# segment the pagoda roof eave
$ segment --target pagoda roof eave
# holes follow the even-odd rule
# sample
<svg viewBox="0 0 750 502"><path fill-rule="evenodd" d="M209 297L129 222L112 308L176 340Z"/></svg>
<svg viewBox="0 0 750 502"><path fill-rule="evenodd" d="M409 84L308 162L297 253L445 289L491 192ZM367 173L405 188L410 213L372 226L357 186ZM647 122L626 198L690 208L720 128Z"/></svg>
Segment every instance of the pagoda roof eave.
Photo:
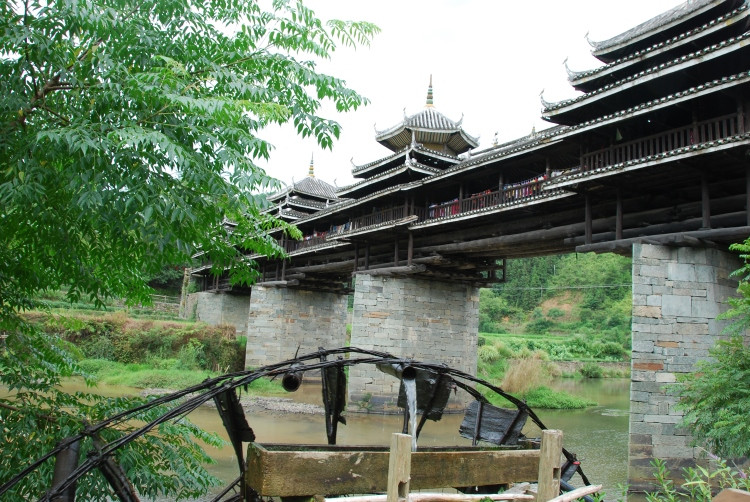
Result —
<svg viewBox="0 0 750 502"><path fill-rule="evenodd" d="M397 151L390 155L361 166L355 166L352 170L352 175L361 175L374 168L380 167L401 157L404 157L406 153L415 152L424 154L444 160L447 162L454 163L460 162L459 158L455 156L427 148L420 144L411 144Z"/></svg>
<svg viewBox="0 0 750 502"><path fill-rule="evenodd" d="M725 0L691 0L683 3L644 22L626 31L608 39L600 41L589 41L593 48L592 55L605 62L613 60L607 55L623 50L629 45L646 39L659 31L674 27L682 23L686 20L704 13L717 6L722 4Z"/></svg>
<svg viewBox="0 0 750 502"><path fill-rule="evenodd" d="M614 94L626 86L630 88L644 83L667 74L671 74L685 69L690 66L724 55L747 45L750 40L750 32L746 32L740 36L734 37L692 53L629 76L602 88L570 99L554 103L543 101L544 108L542 118L548 121L558 123L562 115L576 109L579 109L593 102Z"/></svg>
<svg viewBox="0 0 750 502"><path fill-rule="evenodd" d="M346 187L346 189L339 192L340 195L350 194L378 182L409 171L429 176L441 172L441 170L412 161L401 165L362 181Z"/></svg>
<svg viewBox="0 0 750 502"><path fill-rule="evenodd" d="M587 84L612 72L643 61L655 56L684 45L693 43L698 39L724 29L727 27L743 21L747 22L750 12L747 4L743 3L740 7L699 27L671 38L671 39L655 44L647 48L618 59L605 65L593 69L578 71L567 69L568 81L575 87Z"/></svg>

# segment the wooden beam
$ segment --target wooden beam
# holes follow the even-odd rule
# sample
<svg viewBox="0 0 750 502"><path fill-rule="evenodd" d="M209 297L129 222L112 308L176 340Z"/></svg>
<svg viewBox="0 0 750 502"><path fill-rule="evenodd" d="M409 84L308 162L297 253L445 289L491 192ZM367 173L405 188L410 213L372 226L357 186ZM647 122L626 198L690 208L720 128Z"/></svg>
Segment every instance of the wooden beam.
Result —
<svg viewBox="0 0 750 502"><path fill-rule="evenodd" d="M420 265L404 266L396 266L374 269L358 271L354 274L359 275L383 276L404 275L416 274L426 271L426 266L421 264Z"/></svg>
<svg viewBox="0 0 750 502"><path fill-rule="evenodd" d="M695 246L696 241L701 241L702 246L711 246L714 244L706 241L733 241L738 242L747 238L750 233L750 226L721 229L711 229L650 236L612 241L597 244L577 246L574 251L581 253L588 252L616 252L617 250L630 249L634 243L652 243L661 245L690 246Z"/></svg>
<svg viewBox="0 0 750 502"><path fill-rule="evenodd" d="M299 280L279 280L275 281L268 281L260 283L256 283L255 286L272 287L276 287L283 288L291 286L295 286L299 285Z"/></svg>

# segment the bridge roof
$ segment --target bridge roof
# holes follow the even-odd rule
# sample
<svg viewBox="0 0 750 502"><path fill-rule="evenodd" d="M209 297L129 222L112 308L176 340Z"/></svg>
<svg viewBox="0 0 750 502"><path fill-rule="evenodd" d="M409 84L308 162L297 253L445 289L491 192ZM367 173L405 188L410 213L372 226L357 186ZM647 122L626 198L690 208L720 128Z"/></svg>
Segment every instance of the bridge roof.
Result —
<svg viewBox="0 0 750 502"><path fill-rule="evenodd" d="M553 103L542 100L544 108L542 118L555 123L572 125L604 115L615 112L619 109L636 106L651 97L648 90L654 87L654 82L658 79L661 86L661 94L671 96L685 90L685 72L698 65L733 57L739 66L749 48L750 32L746 32L741 35L731 38L661 64L628 76L589 93L570 99ZM728 64L714 67L731 72L733 68ZM730 78L725 74L718 79L723 80ZM709 85L713 80L709 78L703 85ZM622 99L609 99L616 94Z"/></svg>
<svg viewBox="0 0 750 502"><path fill-rule="evenodd" d="M736 36L745 30L750 16L750 7L744 3L737 8L719 17L714 18L700 26L678 34L666 40L659 41L648 47L623 56L605 65L592 69L577 71L572 70L565 64L569 82L578 90L588 92L598 89L615 80L623 78L625 72L636 73L649 66L655 66L667 59L672 54L677 51L685 53L695 49L696 45L701 47L711 45L721 31L727 30Z"/></svg>
<svg viewBox="0 0 750 502"><path fill-rule="evenodd" d="M611 62L629 53L635 52L651 45L656 37L663 37L662 33L666 31L687 31L683 25L697 22L702 25L703 21L702 16L710 11L722 9L730 10L740 4L742 0L732 0L728 2L724 0L689 0L677 6L642 23L629 30L603 41L588 41L593 48L592 54L603 62ZM716 17L714 13L709 15Z"/></svg>
<svg viewBox="0 0 750 502"><path fill-rule="evenodd" d="M376 131L376 141L393 151L398 151L410 145L417 143L446 146L452 153L459 154L478 146L478 139L466 133L462 128L463 117L457 121L453 121L435 109L433 103L432 78L430 78L425 108L418 113L408 116L404 115L403 121L388 129L381 131Z"/></svg>

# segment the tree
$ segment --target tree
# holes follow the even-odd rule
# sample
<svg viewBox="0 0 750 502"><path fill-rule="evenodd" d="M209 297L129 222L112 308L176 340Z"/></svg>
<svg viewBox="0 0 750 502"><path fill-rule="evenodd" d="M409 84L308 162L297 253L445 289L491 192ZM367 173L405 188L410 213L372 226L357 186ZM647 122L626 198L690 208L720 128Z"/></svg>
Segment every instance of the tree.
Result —
<svg viewBox="0 0 750 502"><path fill-rule="evenodd" d="M257 274L246 254L254 252L277 256L283 252L268 232L276 228L296 236L298 231L265 213L261 191L276 186L274 180L254 164L254 159L267 158L272 147L258 135L266 124L292 122L301 136L314 136L321 146L330 148L340 129L335 121L319 116L321 100L331 100L339 111L355 110L367 101L339 79L317 72L314 58L328 58L338 45L368 44L378 28L366 22L321 21L300 2L274 0L265 11L257 3L216 0L13 0L0 4L0 72L4 86L0 101L0 383L15 393L1 401L0 484L25 460L61 438L53 431L80 427L86 415L81 399L54 391L59 379L79 371L59 340L45 337L20 314L39 305L33 298L41 291L66 286L71 302L85 295L97 303L115 295L133 302L148 300L147 279L168 264L183 263L199 248L218 270L231 268L233 282L252 282ZM180 487L161 477L161 482L141 483L139 489L190 495L190 478ZM150 454L144 443L119 460L131 469ZM50 479L48 469L30 486L17 487L18 494L38 493ZM192 447L176 441L174 458L184 455L189 466ZM98 401L98 415L125 406ZM44 437L19 441L35 426ZM210 482L198 473L194 492ZM185 428L173 437L189 437L193 432ZM229 233L225 221L236 223Z"/></svg>
<svg viewBox="0 0 750 502"><path fill-rule="evenodd" d="M750 456L750 424L747 419L750 402L750 349L744 339L750 324L750 237L742 243L733 244L730 249L739 252L744 265L733 274L739 278L738 297L729 299L731 308L720 317L733 320L725 330L730 336L728 340L719 340L709 352L712 360L698 362L696 372L687 374L672 388L680 398L679 407L686 412L683 423L690 431L696 443L706 445L714 454L728 458Z"/></svg>

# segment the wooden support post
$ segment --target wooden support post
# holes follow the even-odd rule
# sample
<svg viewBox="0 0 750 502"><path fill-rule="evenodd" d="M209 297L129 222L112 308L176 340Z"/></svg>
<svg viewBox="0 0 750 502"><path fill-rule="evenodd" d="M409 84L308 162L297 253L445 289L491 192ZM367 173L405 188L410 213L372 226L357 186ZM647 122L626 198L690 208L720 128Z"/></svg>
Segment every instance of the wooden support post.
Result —
<svg viewBox="0 0 750 502"><path fill-rule="evenodd" d="M359 251L359 244L355 242L354 255L354 263L353 270L355 273L358 269Z"/></svg>
<svg viewBox="0 0 750 502"><path fill-rule="evenodd" d="M394 266L398 267L399 263L399 240L397 235L395 239L394 250Z"/></svg>
<svg viewBox="0 0 750 502"><path fill-rule="evenodd" d="M412 265L413 255L413 233L409 230L408 237L407 258L407 265L410 266Z"/></svg>
<svg viewBox="0 0 750 502"><path fill-rule="evenodd" d="M500 172L498 181L499 193L499 202L502 203L504 202L504 192L503 194L504 186L504 178L502 172L501 174Z"/></svg>
<svg viewBox="0 0 750 502"><path fill-rule="evenodd" d="M365 249L365 257L364 268L365 270L369 270L370 247L370 246L369 242L368 242Z"/></svg>
<svg viewBox="0 0 750 502"><path fill-rule="evenodd" d="M710 195L707 176L704 171L701 175L701 196L702 218L702 229L711 229Z"/></svg>
<svg viewBox="0 0 750 502"><path fill-rule="evenodd" d="M399 502L408 501L411 470L411 447L412 439L410 435L394 433L392 436L389 459L389 465L387 495L387 502Z"/></svg>
<svg viewBox="0 0 750 502"><path fill-rule="evenodd" d="M746 200L745 199L746 219L746 225L750 226L750 164L746 168L746 192L745 196Z"/></svg>
<svg viewBox="0 0 750 502"><path fill-rule="evenodd" d="M623 239L623 214L622 193L621 189L618 187L616 195L616 214L615 233L615 237L617 241Z"/></svg>
<svg viewBox="0 0 750 502"><path fill-rule="evenodd" d="M593 229L592 225L592 212L590 196L587 192L585 195L585 244L591 244L592 242Z"/></svg>
<svg viewBox="0 0 750 502"><path fill-rule="evenodd" d="M559 430L543 430L541 440L538 481L537 502L545 502L555 498L559 495L560 486L562 443L563 433Z"/></svg>

